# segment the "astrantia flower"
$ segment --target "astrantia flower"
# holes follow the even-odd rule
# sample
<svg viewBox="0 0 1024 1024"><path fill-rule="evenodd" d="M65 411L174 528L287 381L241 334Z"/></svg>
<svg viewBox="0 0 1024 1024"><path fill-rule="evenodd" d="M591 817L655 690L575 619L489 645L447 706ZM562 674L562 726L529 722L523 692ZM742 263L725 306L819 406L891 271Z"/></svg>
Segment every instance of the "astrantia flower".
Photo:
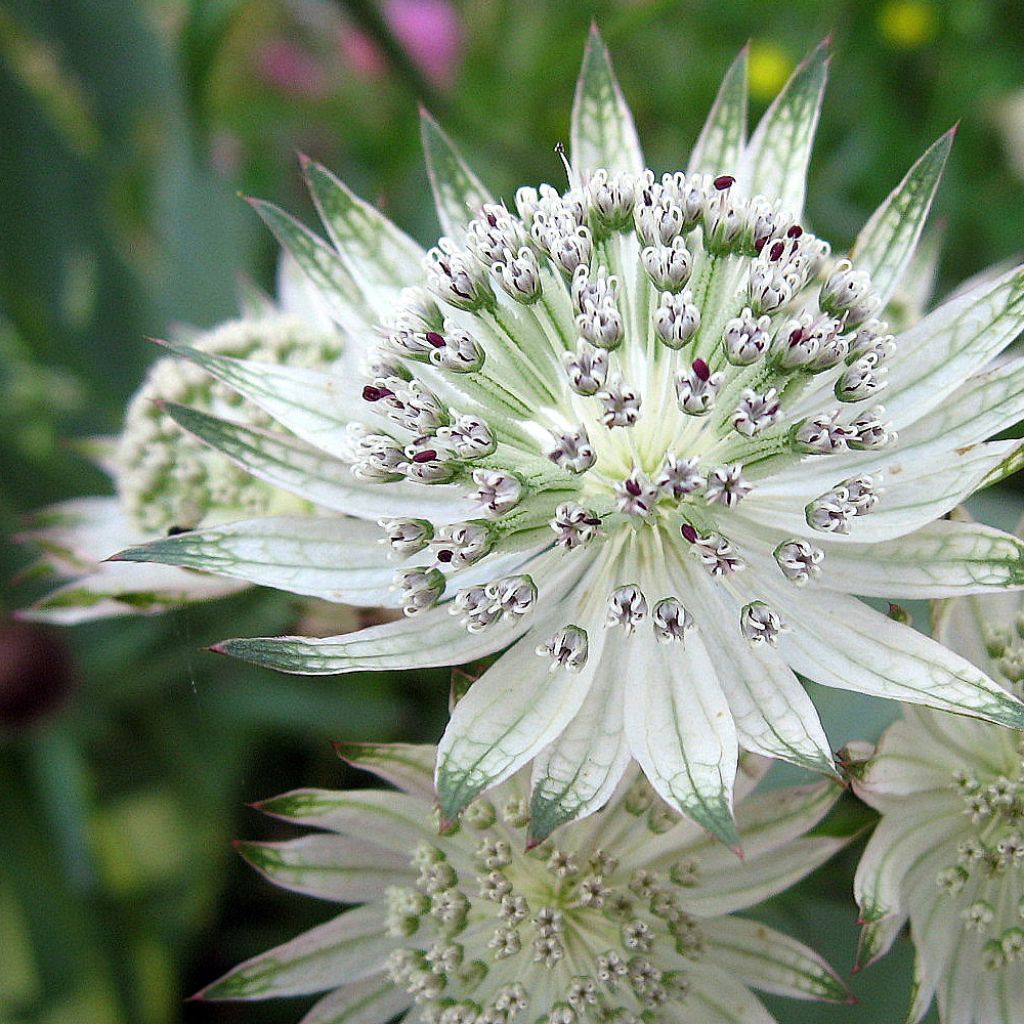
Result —
<svg viewBox="0 0 1024 1024"><path fill-rule="evenodd" d="M917 951L915 992L909 1020L920 1021L936 997L943 1024L1022 1024L1024 1020L1024 741L1020 734L979 722L957 721L924 709L904 708L904 718L886 731L875 753L857 743L850 751L856 793L883 814L856 874L856 893L866 924L861 941L861 965L873 962L887 951L908 918ZM1024 683L1024 598L1010 594L952 600L939 609L936 636L989 672L1011 692L1021 697Z"/></svg>
<svg viewBox="0 0 1024 1024"><path fill-rule="evenodd" d="M178 420L214 415L259 430L270 424L268 415L195 365L165 357L155 363L128 407L122 432L118 437L95 439L83 446L111 477L117 495L72 499L37 513L24 537L42 548L46 573L67 581L21 614L27 618L67 624L116 615L159 612L183 603L222 596L247 586L244 582L169 566L130 564L104 561L126 546L250 515L278 513L309 514L311 503L255 478L181 426ZM321 311L303 276L286 260L280 273L280 306L252 291L246 298L244 316L193 338L193 345L203 352L286 365L325 368L339 365L343 338Z"/></svg>
<svg viewBox="0 0 1024 1024"><path fill-rule="evenodd" d="M752 920L728 916L788 887L818 866L845 843L841 838L805 835L829 809L841 789L831 782L748 797L740 803L736 818L749 855L744 864L657 798L642 776L631 769L606 809L533 850L525 850L529 781L520 774L471 804L456 832L439 836L434 808L432 747L385 746L345 750L345 755L404 790L297 790L257 806L286 821L326 830L286 842L239 844L243 856L275 883L308 895L362 905L238 967L200 994L206 999L256 999L328 991L303 1024L354 1019L373 1024L409 1010L403 1020L447 1024L573 1024L579 1022L723 1024L727 1022L769 1024L773 1020L748 987L806 999L845 1001L848 993L828 964L801 944ZM737 787L749 791L764 769L764 759L750 759Z"/></svg>
<svg viewBox="0 0 1024 1024"><path fill-rule="evenodd" d="M508 649L455 711L439 749L438 790L445 819L535 757L532 826L536 838L603 805L634 757L662 797L732 844L731 791L739 747L831 772L829 745L796 672L822 683L1021 726L1021 704L968 662L850 596L922 597L1022 585L1024 544L974 525L935 521L966 495L1016 468L1020 441L985 442L1024 410L1024 368L1018 361L990 377L983 368L1024 327L1024 276L1019 270L984 281L894 337L885 321L885 306L909 264L953 137L947 133L917 162L841 260L802 224L805 173L825 77L825 48L810 55L746 141L744 56L732 67L685 171L659 176L645 169L633 124L596 35L587 51L572 117L570 188L521 188L511 209L493 200L430 119L423 121L428 162L445 236L427 254L314 162L305 169L333 247L272 206L256 204L367 358L361 377L285 369L179 349L272 415L282 428L271 437L205 421L189 426L247 467L339 514L305 523L262 518L171 539L123 556L201 568L352 603L403 606L408 621L325 640L229 641L222 650L280 668L313 674L457 664Z"/></svg>

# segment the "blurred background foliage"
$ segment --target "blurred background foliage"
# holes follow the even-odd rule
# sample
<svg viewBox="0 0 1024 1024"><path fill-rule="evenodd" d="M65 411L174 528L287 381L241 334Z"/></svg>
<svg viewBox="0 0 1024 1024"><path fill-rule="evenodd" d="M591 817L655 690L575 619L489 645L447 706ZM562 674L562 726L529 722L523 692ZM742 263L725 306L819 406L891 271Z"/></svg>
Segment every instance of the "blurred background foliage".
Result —
<svg viewBox="0 0 1024 1024"><path fill-rule="evenodd" d="M937 204L944 235L938 291L1021 251L1024 230L1024 5L994 0L835 0L831 3L691 0L486 0L2 0L0 18L0 533L16 534L21 515L48 502L105 488L105 481L65 441L117 429L124 404L155 353L143 338L166 335L176 323L208 326L233 313L239 274L271 288L276 248L236 193L268 197L310 218L296 169L296 150L318 157L425 243L436 231L418 146L417 103L424 102L453 134L487 181L508 198L519 183L561 179L553 145L566 137L572 90L588 22L596 18L610 46L655 169L680 167L730 59L750 39L753 114L760 112L805 51L831 32L836 55L812 171L808 217L818 232L842 247L921 151L956 120L962 126ZM331 914L331 908L272 891L232 858L229 838L269 834L244 803L296 786L350 783L328 742L333 739L436 739L443 720L445 677L293 679L230 664L200 650L216 638L293 630L302 610L282 594L250 594L161 617L51 630L0 620L0 1024L162 1024L173 1021L291 1021L300 1015L297 1005L205 1007L183 999L233 963ZM855 850L764 910L848 969L856 939L850 887ZM862 1006L834 1008L771 1001L783 1022L898 1020L907 1004L911 950L905 941L886 962L852 981ZM877 736L891 708L820 692L831 739ZM36 595L31 579L16 578L31 555L12 544L0 546L4 616ZM1021 503L1019 490L997 496L1006 526Z"/></svg>

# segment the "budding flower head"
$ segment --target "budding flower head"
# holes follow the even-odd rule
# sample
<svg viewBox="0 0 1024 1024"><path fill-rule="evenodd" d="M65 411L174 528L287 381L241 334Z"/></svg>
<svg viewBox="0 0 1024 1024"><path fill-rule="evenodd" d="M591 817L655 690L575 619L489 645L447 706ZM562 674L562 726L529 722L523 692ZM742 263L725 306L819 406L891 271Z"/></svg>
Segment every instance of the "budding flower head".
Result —
<svg viewBox="0 0 1024 1024"><path fill-rule="evenodd" d="M916 975L924 980L915 995L910 1020L921 1020L934 998L944 1019L953 1019L951 1007L960 1005L956 1018L966 1024L987 1024L991 1020L1016 1021L1020 1008L1016 1003L1006 1004L1007 1014L997 1009L1007 986L1017 983L1024 960L1024 904L1021 898L1024 869L1024 751L1020 734L978 721L960 720L955 731L934 711L907 707L902 718L885 732L876 751L862 743L853 751L855 792L883 815L857 872L856 892L866 924L861 943L861 965L881 957L908 918L917 953ZM1022 681L1006 662L1024 654L1024 643L1013 625L1024 608L1024 598L1008 594L997 597L969 596L944 602L936 614L936 635L953 648L968 653L1011 693L1022 694ZM974 995L968 1004L958 1004L965 984ZM897 867L891 856L896 849L903 867Z"/></svg>
<svg viewBox="0 0 1024 1024"><path fill-rule="evenodd" d="M767 1015L751 988L839 1003L848 999L844 984L811 949L757 922L730 915L758 897L780 891L831 856L845 840L804 835L832 806L840 788L829 783L754 797L739 807L740 833L784 811L791 824L777 840L763 835L744 866L663 803L634 769L620 782L593 828L573 825L539 845L522 810L528 803L528 781L522 772L469 806L461 828L438 834L431 793L432 747L344 747L343 755L404 789L298 790L256 805L264 812L297 825L331 821L331 831L286 842L238 844L242 855L272 881L303 893L339 902L360 903L315 930L242 964L199 993L202 999L259 999L302 992L327 992L311 1013L322 1018L358 1006L362 1021L379 1024L408 1011L409 1021L511 1024L575 1024L592 1018L670 1024L681 1019L724 1020L705 1009L720 1004L722 991L749 1014ZM743 787L749 789L768 765L754 758L744 768ZM739 894L727 866L760 880ZM345 957L330 954L344 936ZM726 951L742 947L742 959Z"/></svg>
<svg viewBox="0 0 1024 1024"><path fill-rule="evenodd" d="M510 207L489 194L435 123L425 118L423 130L443 236L428 253L319 166L304 167L319 208L330 211L331 246L317 247L278 212L270 215L364 363L359 373L248 372L216 359L207 366L275 421L249 448L231 448L257 478L273 475L318 509L312 526L277 513L127 553L132 559L166 561L350 603L404 608L403 620L322 644L296 638L228 641L221 649L275 666L316 673L437 667L497 656L455 708L440 745L436 781L441 814L450 822L479 795L539 757L531 810L551 828L596 811L634 758L664 801L734 847L733 783L741 747L831 775L832 749L797 673L827 685L969 713L1005 725L1024 725L1021 702L987 675L857 598L942 596L955 586L1004 587L1013 556L984 554L1007 542L942 518L965 494L1013 468L1019 441L990 441L1018 415L982 367L1024 327L1022 275L1014 270L986 279L904 332L890 331L887 304L912 258L952 137L940 138L868 222L848 255L838 256L802 224L806 169L828 62L825 44L813 51L749 135L734 94L745 68L741 57L684 170L658 175L645 166L636 129L597 36L589 45L571 119L567 188L524 186ZM529 600L505 606L503 580L532 580ZM539 784L545 774L568 781L562 790Z"/></svg>

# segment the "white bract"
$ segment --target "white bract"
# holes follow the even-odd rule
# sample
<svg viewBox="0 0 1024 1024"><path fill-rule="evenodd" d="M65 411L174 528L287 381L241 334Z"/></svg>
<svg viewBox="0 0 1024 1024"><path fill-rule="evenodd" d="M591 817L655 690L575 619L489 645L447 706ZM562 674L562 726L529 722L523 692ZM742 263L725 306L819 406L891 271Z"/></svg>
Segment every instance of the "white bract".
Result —
<svg viewBox="0 0 1024 1024"><path fill-rule="evenodd" d="M289 512L308 515L311 502L255 477L192 432L192 424L225 420L252 429L254 438L272 422L265 412L194 364L171 357L157 359L129 404L120 436L92 439L81 446L109 475L117 494L73 499L38 512L24 537L42 548L46 574L67 581L20 614L25 618L67 624L116 615L157 613L187 602L214 598L243 589L246 582L175 567L104 561L126 546L248 516ZM290 259L281 264L279 304L252 290L243 295L243 316L191 337L194 348L210 354L294 366L325 368L340 364L343 339Z"/></svg>
<svg viewBox="0 0 1024 1024"><path fill-rule="evenodd" d="M443 815L453 819L475 796L533 760L532 827L535 838L604 804L632 757L664 799L734 846L730 796L739 748L834 772L827 739L797 673L821 683L1021 726L1022 704L961 657L851 596L932 597L1022 585L1021 543L994 530L940 519L966 495L1016 469L1021 442L986 440L1024 413L1024 363L984 368L1024 328L1024 277L1019 269L980 282L897 335L886 323L887 302L907 273L952 140L949 132L927 151L861 232L848 258L833 261L829 246L801 226L805 176L828 61L824 46L811 53L747 140L744 55L731 68L685 172L657 176L645 168L631 119L597 36L588 46L572 116L569 188L521 188L511 209L490 196L429 117L422 122L428 165L445 237L428 254L316 163L304 167L332 245L268 204L256 205L317 288L364 365L361 375L275 367L178 348L277 420L278 428L243 446L230 426L197 431L258 477L269 478L265 444L320 455L273 480L322 507L320 518L260 517L126 551L121 557L190 566L339 601L405 608L405 620L346 636L228 641L221 650L286 670L322 674L460 664L505 650L460 703L439 746L438 787ZM506 578L529 579L528 600L507 608L498 595Z"/></svg>
<svg viewBox="0 0 1024 1024"><path fill-rule="evenodd" d="M751 855L744 864L661 801L638 771L631 769L603 812L528 850L529 782L521 773L470 804L456 831L438 835L432 779L434 748L395 745L342 747L342 755L402 789L298 790L256 805L264 812L289 823L322 830L285 842L238 844L241 854L273 883L321 899L358 905L291 941L243 963L200 993L201 998L250 1000L326 992L303 1019L303 1024L348 1021L383 1024L398 1014L404 1024L673 1024L771 1024L774 1019L750 990L842 1003L850 999L842 982L822 958L797 941L756 921L733 915L794 884L844 846L845 838L805 835L825 814L842 790L832 782L744 797L737 808L737 825ZM766 759L750 758L741 768L738 790L748 792L768 765Z"/></svg>
<svg viewBox="0 0 1024 1024"><path fill-rule="evenodd" d="M885 732L876 751L860 743L848 749L856 793L883 815L868 845L856 875L856 893L865 923L859 956L862 967L884 955L908 919L916 949L916 981L910 1022L920 1021L935 998L943 1024L1024 1024L1024 741L1020 734L979 722L953 722L927 709L904 708L904 717ZM1024 604L1019 594L953 599L937 607L936 636L983 668L1017 697L1024 693Z"/></svg>

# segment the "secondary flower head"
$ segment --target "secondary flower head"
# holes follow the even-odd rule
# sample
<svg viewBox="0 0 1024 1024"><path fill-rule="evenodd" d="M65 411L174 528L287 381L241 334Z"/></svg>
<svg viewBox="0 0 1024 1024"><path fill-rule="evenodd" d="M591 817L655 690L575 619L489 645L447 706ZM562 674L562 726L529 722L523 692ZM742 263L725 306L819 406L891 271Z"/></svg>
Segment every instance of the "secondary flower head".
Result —
<svg viewBox="0 0 1024 1024"><path fill-rule="evenodd" d="M121 433L116 437L92 439L82 447L109 475L117 494L69 500L38 512L24 538L42 547L46 573L67 581L40 599L23 617L64 624L117 615L159 612L186 602L218 597L241 589L245 582L168 566L129 564L104 561L125 546L251 515L311 511L310 502L257 479L181 425L169 410L182 408L181 417L215 416L258 430L272 422L264 412L194 364L166 356L153 363L144 382L129 403ZM324 368L341 364L342 338L330 319L318 311L317 300L289 260L281 263L279 304L252 290L243 296L243 316L189 337L198 351L284 365Z"/></svg>
<svg viewBox="0 0 1024 1024"><path fill-rule="evenodd" d="M277 885L329 900L362 904L290 942L242 964L199 994L207 999L254 999L329 991L304 1020L307 1024L345 1019L358 1008L359 1020L376 1024L410 1009L404 1020L446 1024L573 1024L585 1022L723 1024L734 1021L773 1021L749 988L802 998L844 1002L850 997L824 960L796 941L751 920L729 916L789 886L818 866L846 842L841 838L805 835L832 806L840 788L830 782L748 797L738 807L738 823L751 855L744 864L657 798L642 776L631 769L606 809L589 821L567 827L555 842L524 850L529 806L528 779L517 775L470 805L459 829L438 835L432 781L434 748L397 746L345 749L344 754L404 790L295 791L257 805L265 812L293 823L326 830L287 842L239 844L242 855ZM749 791L765 767L756 757L741 771L741 789Z"/></svg>
<svg viewBox="0 0 1024 1024"><path fill-rule="evenodd" d="M508 649L461 702L439 747L438 790L446 820L534 757L533 836L601 807L635 758L660 795L732 845L731 785L740 748L832 772L829 744L796 672L822 683L1021 725L1021 704L970 664L850 596L914 597L1022 585L1020 542L976 526L935 521L971 491L1014 469L1020 441L985 442L1024 409L1024 373L1019 362L991 378L981 370L1024 327L1024 289L1020 270L985 280L896 336L886 322L886 306L911 260L953 136L945 134L911 169L841 260L802 224L805 174L828 62L824 45L804 62L747 140L744 53L731 69L685 171L658 176L645 168L633 124L596 34L587 50L573 110L568 188L521 188L511 208L493 199L429 117L422 123L428 162L444 236L427 254L313 161L304 167L333 247L271 205L255 204L367 357L360 377L280 368L179 349L275 417L282 429L255 441L197 428L259 477L272 460L276 480L333 512L302 526L264 517L131 550L123 557L193 566L351 603L401 606L408 620L342 638L229 641L220 649L289 670L316 673L458 664ZM290 482L264 448L295 453Z"/></svg>
<svg viewBox="0 0 1024 1024"><path fill-rule="evenodd" d="M926 709L904 708L904 718L888 729L875 752L858 743L849 752L856 793L883 814L856 873L856 893L865 921L860 958L862 967L884 955L908 919L917 950L915 994L909 1020L920 1021L935 997L943 1024L1023 1024L1022 982L1024 978L1024 741L1020 734L979 722L954 722ZM936 636L983 668L1017 697L1024 693L1024 598L1008 595L955 599L938 607Z"/></svg>

